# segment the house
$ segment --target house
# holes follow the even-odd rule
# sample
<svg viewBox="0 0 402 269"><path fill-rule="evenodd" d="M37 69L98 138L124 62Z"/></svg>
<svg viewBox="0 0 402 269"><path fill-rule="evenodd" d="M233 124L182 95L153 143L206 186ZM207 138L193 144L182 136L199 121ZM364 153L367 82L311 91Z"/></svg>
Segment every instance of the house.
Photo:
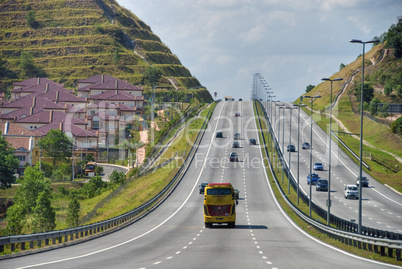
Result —
<svg viewBox="0 0 402 269"><path fill-rule="evenodd" d="M41 134L35 131L27 130L18 124L6 122L7 123L0 123L0 128L2 135L5 139L15 150L13 155L17 156L20 162L17 171L19 175L23 175L24 169L24 164L35 164L39 156L38 142L41 136Z"/></svg>

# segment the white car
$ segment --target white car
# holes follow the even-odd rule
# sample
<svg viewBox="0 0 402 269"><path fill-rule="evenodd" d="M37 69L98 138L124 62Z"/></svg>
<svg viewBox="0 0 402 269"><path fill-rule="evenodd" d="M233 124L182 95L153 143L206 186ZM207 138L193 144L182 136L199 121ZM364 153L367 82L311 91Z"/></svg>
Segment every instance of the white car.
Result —
<svg viewBox="0 0 402 269"><path fill-rule="evenodd" d="M345 198L347 199L351 198L358 199L359 197L359 190L357 186L355 185L346 185L345 188Z"/></svg>

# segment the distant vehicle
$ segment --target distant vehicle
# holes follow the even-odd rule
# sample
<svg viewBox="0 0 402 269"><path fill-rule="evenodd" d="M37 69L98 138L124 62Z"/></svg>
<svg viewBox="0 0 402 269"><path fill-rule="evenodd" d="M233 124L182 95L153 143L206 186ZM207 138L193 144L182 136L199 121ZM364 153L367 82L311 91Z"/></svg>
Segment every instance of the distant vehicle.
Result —
<svg viewBox="0 0 402 269"><path fill-rule="evenodd" d="M316 191L328 191L328 180L326 179L318 179L316 185Z"/></svg>
<svg viewBox="0 0 402 269"><path fill-rule="evenodd" d="M234 189L234 194L235 200L238 200L239 198L239 193L241 193L237 190L239 189Z"/></svg>
<svg viewBox="0 0 402 269"><path fill-rule="evenodd" d="M238 162L238 154L235 152L231 152L229 158L230 162Z"/></svg>
<svg viewBox="0 0 402 269"><path fill-rule="evenodd" d="M296 150L295 151L295 146L293 145L288 145L287 148L288 153L290 151L291 152L295 152Z"/></svg>
<svg viewBox="0 0 402 269"><path fill-rule="evenodd" d="M249 142L250 145L256 145L257 142L256 139L250 139Z"/></svg>
<svg viewBox="0 0 402 269"><path fill-rule="evenodd" d="M369 180L366 178L368 177L362 176L362 181L361 179L362 183L362 187L368 187L369 185ZM359 186L359 177L357 177L356 181L356 185Z"/></svg>
<svg viewBox="0 0 402 269"><path fill-rule="evenodd" d="M355 185L346 185L345 188L345 198L347 199L351 198L358 199L359 197L359 191L357 186Z"/></svg>
<svg viewBox="0 0 402 269"><path fill-rule="evenodd" d="M223 133L221 132L217 132L216 134L216 138L223 138Z"/></svg>
<svg viewBox="0 0 402 269"><path fill-rule="evenodd" d="M240 117L240 112L236 112L235 115L235 117Z"/></svg>
<svg viewBox="0 0 402 269"><path fill-rule="evenodd" d="M236 141L234 143L233 141L233 146L231 147L236 148L240 148L240 143Z"/></svg>
<svg viewBox="0 0 402 269"><path fill-rule="evenodd" d="M239 101L242 101L242 98L239 98Z"/></svg>
<svg viewBox="0 0 402 269"><path fill-rule="evenodd" d="M317 163L314 163L313 168L315 170L322 170L320 171L324 170L323 164L319 162L315 162Z"/></svg>
<svg viewBox="0 0 402 269"><path fill-rule="evenodd" d="M320 177L318 174L314 173L312 173L311 176L311 183L312 185L316 185L317 182ZM307 175L307 184L310 185L310 175L311 174Z"/></svg>
<svg viewBox="0 0 402 269"><path fill-rule="evenodd" d="M85 175L91 177L95 176L95 170L97 166L97 163L95 162L88 162L85 168Z"/></svg>
<svg viewBox="0 0 402 269"><path fill-rule="evenodd" d="M199 193L202 194L204 193L205 187L209 184L207 183L201 183L201 185L199 187Z"/></svg>
<svg viewBox="0 0 402 269"><path fill-rule="evenodd" d="M310 149L310 144L308 142L304 142L302 145L302 149Z"/></svg>
<svg viewBox="0 0 402 269"><path fill-rule="evenodd" d="M227 223L229 228L235 228L236 214L236 202L234 190L233 186L229 183L209 183L205 189L204 200L204 222L206 228L212 228L212 224L222 224Z"/></svg>
<svg viewBox="0 0 402 269"><path fill-rule="evenodd" d="M234 140L240 140L240 133L234 133Z"/></svg>

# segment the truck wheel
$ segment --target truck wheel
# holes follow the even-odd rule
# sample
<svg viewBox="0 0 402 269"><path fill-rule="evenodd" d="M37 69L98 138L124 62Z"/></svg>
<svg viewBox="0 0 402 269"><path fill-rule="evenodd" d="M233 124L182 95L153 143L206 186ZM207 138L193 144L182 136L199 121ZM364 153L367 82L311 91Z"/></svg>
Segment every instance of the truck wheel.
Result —
<svg viewBox="0 0 402 269"><path fill-rule="evenodd" d="M205 228L211 228L212 224L210 223L205 222Z"/></svg>

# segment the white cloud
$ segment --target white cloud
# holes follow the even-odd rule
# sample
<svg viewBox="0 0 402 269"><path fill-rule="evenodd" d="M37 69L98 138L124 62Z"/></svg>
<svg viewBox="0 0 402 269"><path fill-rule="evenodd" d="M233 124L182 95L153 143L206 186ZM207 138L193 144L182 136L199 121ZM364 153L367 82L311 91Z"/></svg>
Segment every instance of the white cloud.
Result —
<svg viewBox="0 0 402 269"><path fill-rule="evenodd" d="M401 13L402 1L396 0L312 0L306 1L292 0L167 0L117 0L120 4L129 9L152 28L152 29L200 82L212 92L218 91L220 96L229 95L236 97L248 98L253 73L259 72L263 75L280 100L294 100L303 93L307 85L320 83L321 77L329 77L338 70L341 62L347 64L356 59L357 55L361 53L361 47L349 44L348 40L352 38L369 39L386 31Z"/></svg>

